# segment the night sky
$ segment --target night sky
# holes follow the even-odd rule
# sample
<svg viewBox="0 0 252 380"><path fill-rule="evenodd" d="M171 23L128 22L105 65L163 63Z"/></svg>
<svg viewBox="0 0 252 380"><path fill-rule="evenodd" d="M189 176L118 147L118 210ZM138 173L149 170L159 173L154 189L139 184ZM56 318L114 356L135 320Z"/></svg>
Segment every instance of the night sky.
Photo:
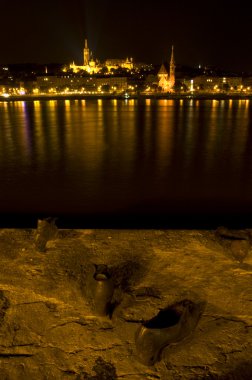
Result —
<svg viewBox="0 0 252 380"><path fill-rule="evenodd" d="M175 57L177 63L187 65L213 65L223 68L239 71L252 71L252 15L246 1L220 0L205 1L191 0L151 0L130 0L126 1L114 0L35 0L1 0L0 45L0 63L68 63L74 60L76 64L82 64L82 52L85 36L88 37L90 47L93 51L96 58L103 60L107 58L125 58L131 55L136 61L158 63L169 59L172 43L175 47Z"/></svg>

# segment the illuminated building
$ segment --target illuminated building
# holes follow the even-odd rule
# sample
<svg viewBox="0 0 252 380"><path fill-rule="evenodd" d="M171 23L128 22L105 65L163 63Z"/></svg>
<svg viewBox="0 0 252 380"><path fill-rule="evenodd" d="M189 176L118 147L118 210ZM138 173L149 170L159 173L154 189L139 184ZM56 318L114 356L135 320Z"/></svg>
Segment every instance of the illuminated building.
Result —
<svg viewBox="0 0 252 380"><path fill-rule="evenodd" d="M74 63L70 64L69 68L73 70L74 73L78 73L80 71L85 71L89 73L90 74L94 74L98 73L101 69L103 67L99 64L98 60L94 60L93 55L88 46L88 42L86 38L85 40L85 44L83 54L84 61L83 59L83 65L77 65L73 62ZM67 71L67 69L62 70L65 71Z"/></svg>
<svg viewBox="0 0 252 380"><path fill-rule="evenodd" d="M217 76L201 75L193 78L194 79L185 79L183 83L184 83L186 87L192 91L191 85L191 81L193 80L193 91L203 91L210 92L223 91L227 91L231 90L233 91L240 90L243 83L242 78L243 77L235 76Z"/></svg>
<svg viewBox="0 0 252 380"><path fill-rule="evenodd" d="M77 73L81 71L85 71L90 74L97 74L100 70L101 72L102 68L107 67L108 71L111 71L113 69L123 68L128 70L132 70L134 68L133 59L133 58L122 60L124 59L110 59L106 60L105 64L101 64L99 61L94 59L93 55L88 46L88 42L85 38L85 42L83 54L84 59L83 61L83 65L76 65L74 62L64 69L65 73L68 69L68 68L72 69L74 73Z"/></svg>
<svg viewBox="0 0 252 380"><path fill-rule="evenodd" d="M170 62L170 72L169 74L164 64L163 63L158 73L158 77L159 81L158 84L160 88L161 88L163 92L169 92L173 91L173 89L175 82L175 64L173 47L172 45L172 50Z"/></svg>
<svg viewBox="0 0 252 380"><path fill-rule="evenodd" d="M112 69L124 68L130 70L134 69L133 58L128 59L128 57L126 60L120 59L110 59L106 60L105 65L108 69L109 72Z"/></svg>
<svg viewBox="0 0 252 380"><path fill-rule="evenodd" d="M126 77L115 77L111 76L109 77L99 78L95 78L95 82L98 89L101 88L103 88L105 86L110 90L120 92L127 90L129 86L128 85L128 78Z"/></svg>

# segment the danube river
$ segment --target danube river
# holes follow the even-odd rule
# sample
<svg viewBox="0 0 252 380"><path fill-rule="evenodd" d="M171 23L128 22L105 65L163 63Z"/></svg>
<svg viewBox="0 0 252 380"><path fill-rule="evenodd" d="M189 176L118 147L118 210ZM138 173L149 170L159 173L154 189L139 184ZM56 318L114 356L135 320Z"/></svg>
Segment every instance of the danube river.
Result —
<svg viewBox="0 0 252 380"><path fill-rule="evenodd" d="M190 225L196 220L198 225L204 226L209 219L217 225L230 219L233 223L247 221L252 213L252 100L147 100L88 99L84 100L56 100L0 102L0 211L3 218L23 218L39 216L58 216L61 220L80 220L82 226L133 226L144 227Z"/></svg>

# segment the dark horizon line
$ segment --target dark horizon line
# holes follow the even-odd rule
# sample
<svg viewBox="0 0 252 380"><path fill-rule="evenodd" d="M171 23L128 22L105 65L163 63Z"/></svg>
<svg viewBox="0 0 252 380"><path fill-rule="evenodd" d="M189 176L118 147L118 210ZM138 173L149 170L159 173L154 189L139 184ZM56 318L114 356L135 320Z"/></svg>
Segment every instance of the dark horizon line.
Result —
<svg viewBox="0 0 252 380"><path fill-rule="evenodd" d="M131 213L127 215L111 214L63 214L52 215L56 220L56 224L59 229L171 229L188 230L192 229L197 230L216 230L219 226L224 226L231 229L252 229L251 214L237 213L191 213L165 214L153 213L145 215ZM5 213L0 215L0 228L36 228L38 219L45 219L52 216L44 213L30 214Z"/></svg>

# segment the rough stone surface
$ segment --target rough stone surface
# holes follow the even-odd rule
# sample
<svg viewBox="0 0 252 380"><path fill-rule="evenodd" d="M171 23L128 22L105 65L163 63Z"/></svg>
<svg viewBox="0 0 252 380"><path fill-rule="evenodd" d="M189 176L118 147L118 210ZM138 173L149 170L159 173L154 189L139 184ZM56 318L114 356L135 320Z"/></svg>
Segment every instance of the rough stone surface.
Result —
<svg viewBox="0 0 252 380"><path fill-rule="evenodd" d="M138 230L134 231L102 230L58 230L57 239L48 242L44 253L37 251L34 246L35 230L13 230L1 229L0 234L0 366L1 380L31 380L72 379L76 380L151 379L173 380L180 379L233 379L246 380L252 378L252 261L251 248L248 242L222 244L214 231L208 231ZM163 308L184 298L207 301L207 306L193 334L182 342L168 346L163 351L161 361L151 367L147 367L138 362L135 349L134 334L140 323L153 317ZM116 287L114 294L111 318L94 316L86 297L86 279L93 265L107 265ZM246 248L246 254L241 260L233 253Z"/></svg>

